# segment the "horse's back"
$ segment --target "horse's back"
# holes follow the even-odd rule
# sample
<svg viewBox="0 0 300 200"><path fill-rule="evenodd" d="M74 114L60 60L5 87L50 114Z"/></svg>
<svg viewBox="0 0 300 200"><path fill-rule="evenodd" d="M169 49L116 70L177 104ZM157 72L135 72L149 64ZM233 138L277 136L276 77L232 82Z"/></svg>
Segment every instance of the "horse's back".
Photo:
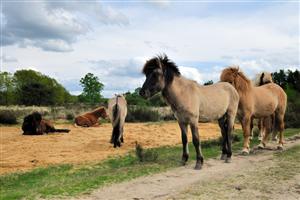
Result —
<svg viewBox="0 0 300 200"><path fill-rule="evenodd" d="M239 96L236 90L231 84L223 82L220 82L215 84L207 86L202 86L200 90L201 100L199 111L200 113L200 119L201 119L205 117L209 117L211 119L218 119L223 116L226 112L236 113L239 101Z"/></svg>
<svg viewBox="0 0 300 200"><path fill-rule="evenodd" d="M283 89L278 85L274 83L270 83L258 87L254 87L255 106L255 110L259 113L255 115L266 115L263 113L272 113L276 111L277 110L281 112L285 112L287 101L287 96Z"/></svg>

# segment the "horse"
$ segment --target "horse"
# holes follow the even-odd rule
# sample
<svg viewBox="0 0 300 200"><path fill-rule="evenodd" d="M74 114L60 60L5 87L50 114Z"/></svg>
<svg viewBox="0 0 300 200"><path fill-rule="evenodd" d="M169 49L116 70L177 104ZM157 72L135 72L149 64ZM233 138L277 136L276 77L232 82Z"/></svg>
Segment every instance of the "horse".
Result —
<svg viewBox="0 0 300 200"><path fill-rule="evenodd" d="M218 83L206 86L199 85L196 81L190 80L182 76L176 64L172 61L164 54L152 58L145 63L142 72L147 77L139 93L139 94L146 99L151 97L161 91L164 99L171 108L178 122L181 132L183 150L181 164L185 165L189 157L187 132L188 125L190 125L193 143L196 153L196 162L195 169L201 169L203 164L203 156L201 150L201 146L198 129L198 122L203 120L207 121L218 120L222 135L222 152L221 159L230 162L232 154L231 145L232 139L231 134L234 128L234 122L238 107L239 96L235 88L231 85L227 83Z"/></svg>
<svg viewBox="0 0 300 200"><path fill-rule="evenodd" d="M124 96L122 95L116 95L116 96L108 100L108 109L109 117L113 127L112 134L111 138L110 143L114 144L114 148L119 147L121 147L121 143L124 143L123 135L124 125L127 114L127 102Z"/></svg>
<svg viewBox="0 0 300 200"><path fill-rule="evenodd" d="M271 116L262 118L258 120L259 136L258 140L259 139L261 141L264 135L273 132L272 139L276 141L277 140L276 138L277 136L275 131L273 131L275 124L274 125L275 119L275 114L274 112ZM258 74L257 73L254 80L252 81L253 85L257 87L260 86L265 85L263 84L273 83L273 81L272 74L268 72L262 72ZM251 123L251 129L252 131L253 130L253 123ZM253 135L253 133L251 130L251 136ZM258 146L261 147L263 146Z"/></svg>
<svg viewBox="0 0 300 200"><path fill-rule="evenodd" d="M249 149L251 127L251 123L254 118L262 118L271 116L274 112L275 116L276 131L279 131L279 141L277 145L278 149L283 149L283 143L284 117L286 109L287 101L287 96L283 89L278 85L274 83L270 83L263 85L259 87L255 87L247 77L242 73L238 67L231 66L224 69L220 76L220 80L224 82L228 82L234 86L238 92L240 97L238 116L241 122L244 136L244 141L242 153L245 154L249 154ZM267 139L267 134L265 134L259 146L265 147Z"/></svg>
<svg viewBox="0 0 300 200"><path fill-rule="evenodd" d="M100 107L91 112L86 113L82 115L77 116L75 119L75 125L82 126L82 127L86 127L97 126L98 119L101 117L103 118L107 118L107 115L105 107Z"/></svg>
<svg viewBox="0 0 300 200"><path fill-rule="evenodd" d="M22 125L23 135L41 135L54 132L63 132L67 133L71 130L67 129L56 129L50 121L43 119L41 114L37 112L33 112L33 113L24 117L23 123Z"/></svg>

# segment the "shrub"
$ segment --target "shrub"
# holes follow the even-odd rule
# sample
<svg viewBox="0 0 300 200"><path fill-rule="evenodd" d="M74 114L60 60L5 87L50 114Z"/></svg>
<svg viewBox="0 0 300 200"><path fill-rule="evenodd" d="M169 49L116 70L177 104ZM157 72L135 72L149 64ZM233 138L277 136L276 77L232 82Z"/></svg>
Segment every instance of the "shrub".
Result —
<svg viewBox="0 0 300 200"><path fill-rule="evenodd" d="M67 113L66 115L66 119L70 121L74 120L74 114L72 113Z"/></svg>
<svg viewBox="0 0 300 200"><path fill-rule="evenodd" d="M155 162L158 158L158 152L157 152L153 149L146 149L145 151L141 145L136 142L136 148L135 150L137 159L141 162Z"/></svg>
<svg viewBox="0 0 300 200"><path fill-rule="evenodd" d="M296 128L300 127L300 107L297 103L293 103L289 102L287 108L285 116L285 128Z"/></svg>
<svg viewBox="0 0 300 200"><path fill-rule="evenodd" d="M151 108L145 107L129 107L128 112L126 119L127 122L150 122L148 121L154 122L159 121L162 119L158 111L152 110Z"/></svg>
<svg viewBox="0 0 300 200"><path fill-rule="evenodd" d="M2 110L1 112L0 110L0 124L17 124L17 122L18 124L17 119L14 113L10 111L6 110Z"/></svg>

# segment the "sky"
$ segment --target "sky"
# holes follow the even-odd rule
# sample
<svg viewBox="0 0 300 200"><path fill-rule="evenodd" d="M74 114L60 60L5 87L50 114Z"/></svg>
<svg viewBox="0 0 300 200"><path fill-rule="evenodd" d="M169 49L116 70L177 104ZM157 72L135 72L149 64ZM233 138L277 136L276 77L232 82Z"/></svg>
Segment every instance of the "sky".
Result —
<svg viewBox="0 0 300 200"><path fill-rule="evenodd" d="M141 71L144 63L154 56L164 53L178 65L183 76L195 80L201 84L209 80L218 81L221 70L230 65L238 65L243 72L250 78L262 71L274 72L280 69L300 70L300 38L299 31L300 27L299 16L300 5L299 1L150 1L42 1L12 1L1 0L1 71L14 72L21 69L34 69L56 79L73 94L80 94L82 90L78 80L88 73L94 73L105 86L102 94L106 97L110 97L117 93L124 93L141 87L145 78Z"/></svg>

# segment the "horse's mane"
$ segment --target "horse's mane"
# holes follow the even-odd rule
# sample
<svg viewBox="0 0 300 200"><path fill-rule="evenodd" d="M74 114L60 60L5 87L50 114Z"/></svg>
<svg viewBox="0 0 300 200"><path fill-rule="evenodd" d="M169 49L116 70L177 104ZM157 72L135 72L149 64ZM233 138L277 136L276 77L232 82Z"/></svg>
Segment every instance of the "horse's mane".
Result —
<svg viewBox="0 0 300 200"><path fill-rule="evenodd" d="M165 79L167 84L172 82L175 75L176 76L180 76L181 74L177 65L166 56L168 55L162 54L164 55L159 55L150 59L151 60L146 61L142 71L146 76L152 72L153 70L161 68L164 74Z"/></svg>
<svg viewBox="0 0 300 200"><path fill-rule="evenodd" d="M99 117L102 116L102 113L107 111L105 109L102 105L101 107L96 108L95 110L90 113L92 113Z"/></svg>
<svg viewBox="0 0 300 200"><path fill-rule="evenodd" d="M232 83L237 90L241 93L245 93L249 90L252 85L251 86L251 81L246 77L242 71L241 72L238 66L231 66L224 69L221 74L221 81L233 80L233 83Z"/></svg>
<svg viewBox="0 0 300 200"><path fill-rule="evenodd" d="M267 72L262 72L256 75L254 80L253 83L256 86L260 86L268 83L272 83L273 82L272 75L271 73Z"/></svg>

